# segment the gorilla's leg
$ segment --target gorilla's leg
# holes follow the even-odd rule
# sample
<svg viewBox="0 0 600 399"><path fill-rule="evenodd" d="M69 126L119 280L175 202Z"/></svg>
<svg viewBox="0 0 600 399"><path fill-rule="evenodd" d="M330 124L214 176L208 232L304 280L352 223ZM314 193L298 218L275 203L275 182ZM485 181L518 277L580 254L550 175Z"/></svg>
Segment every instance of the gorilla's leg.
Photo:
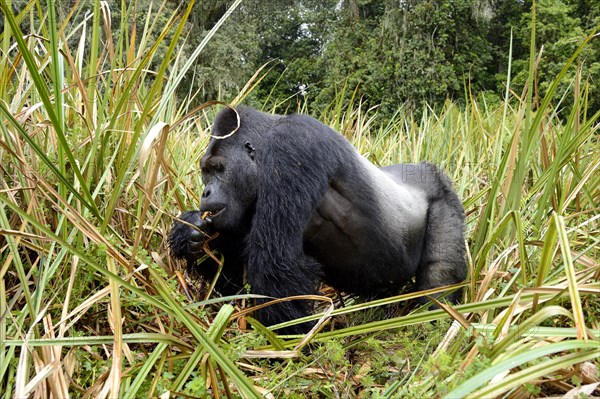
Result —
<svg viewBox="0 0 600 399"><path fill-rule="evenodd" d="M466 279L467 271L465 256L464 227L464 212L457 197L449 193L448 198L438 199L430 204L428 215L428 224L426 232L424 250L420 265L416 275L416 282L418 290L423 290L458 283ZM452 294L449 298L453 302L458 302L460 295L460 291Z"/></svg>

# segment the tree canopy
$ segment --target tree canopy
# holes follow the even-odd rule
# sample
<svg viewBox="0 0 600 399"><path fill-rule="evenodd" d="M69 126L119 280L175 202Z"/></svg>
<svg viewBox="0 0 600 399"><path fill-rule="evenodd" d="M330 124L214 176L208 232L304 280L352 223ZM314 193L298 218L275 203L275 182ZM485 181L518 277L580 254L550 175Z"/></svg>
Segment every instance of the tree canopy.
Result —
<svg viewBox="0 0 600 399"><path fill-rule="evenodd" d="M204 90L208 97L233 95L263 63L272 61L272 69L252 98L259 103L268 99L279 101L275 104L285 108L307 97L309 107L321 107L329 103L343 89L360 96L368 105L380 105L384 112L394 112L402 103L417 108L426 103L435 107L448 99L464 101L467 92L477 95L481 93L491 94L491 98L499 98L504 93L512 34L512 76L515 92L519 93L528 72L532 3L527 0L303 0L266 2L258 0L245 0L219 35L220 39L214 41L197 70L216 65L211 71L215 76L211 78L208 70L198 82L211 90ZM539 0L536 5L536 50L541 56L537 71L539 96L543 95L548 86L581 41L600 24L600 4L592 0ZM595 38L578 64L590 90L589 105L592 110L599 110L600 42ZM213 10L223 10L228 2L212 2ZM574 78L576 71L575 66L568 74ZM219 11L204 14L219 17Z"/></svg>
<svg viewBox="0 0 600 399"><path fill-rule="evenodd" d="M263 65L268 73L250 95L248 101L284 112L303 104L314 110L328 106L342 91L347 97L356 96L369 106L380 106L381 112L390 114L403 105L418 110L426 104L435 107L448 99L463 103L471 95L485 95L487 99L500 99L505 91L512 35L512 89L519 95L528 73L532 10L532 0L244 0L207 45L180 90L181 96L194 94L196 103L214 99L232 100ZM541 54L537 70L536 95L543 96L551 81L584 38L600 25L600 3L594 0L537 0L536 5L536 53ZM600 110L600 40L595 38L569 73L555 100L559 101L580 68L584 87L589 88L589 110ZM212 0L195 3L188 25L188 35L182 55L189 54L226 12L234 0ZM136 24L143 27L146 8L155 3L148 0L139 0L131 4L137 8ZM120 4L115 0L108 0L114 28L124 23L120 18ZM172 10L187 4L167 1L159 5ZM68 13L68 4L60 2L61 12ZM83 15L73 21L81 21Z"/></svg>

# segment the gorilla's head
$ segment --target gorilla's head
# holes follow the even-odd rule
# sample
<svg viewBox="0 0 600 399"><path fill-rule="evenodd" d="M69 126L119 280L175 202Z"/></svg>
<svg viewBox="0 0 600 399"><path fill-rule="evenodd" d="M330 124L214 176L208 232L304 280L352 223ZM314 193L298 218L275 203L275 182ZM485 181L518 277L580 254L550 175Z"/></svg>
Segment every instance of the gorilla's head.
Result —
<svg viewBox="0 0 600 399"><path fill-rule="evenodd" d="M249 226L254 212L258 187L258 169L257 155L259 151L260 141L268 133L269 127L276 118L270 115L256 112L251 114L252 118L246 115L247 109L240 106L237 110L239 117L233 109L226 108L219 113L214 123L212 131L212 137L206 152L201 160L201 169L204 186L200 210L203 214L207 212L205 221L216 231L237 231L241 233ZM242 120L239 128L235 130L238 125L238 120Z"/></svg>

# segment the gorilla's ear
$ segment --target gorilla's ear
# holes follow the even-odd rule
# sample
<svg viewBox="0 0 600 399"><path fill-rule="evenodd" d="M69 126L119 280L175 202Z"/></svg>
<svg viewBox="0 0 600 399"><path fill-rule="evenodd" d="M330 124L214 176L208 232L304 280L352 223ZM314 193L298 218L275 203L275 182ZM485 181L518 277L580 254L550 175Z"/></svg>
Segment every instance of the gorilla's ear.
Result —
<svg viewBox="0 0 600 399"><path fill-rule="evenodd" d="M246 142L244 146L249 156L253 161L255 157L255 149L251 143L250 142Z"/></svg>
<svg viewBox="0 0 600 399"><path fill-rule="evenodd" d="M215 119L213 126L213 136L220 137L228 135L238 128L238 116L237 112L233 109L228 107L224 107L218 114Z"/></svg>

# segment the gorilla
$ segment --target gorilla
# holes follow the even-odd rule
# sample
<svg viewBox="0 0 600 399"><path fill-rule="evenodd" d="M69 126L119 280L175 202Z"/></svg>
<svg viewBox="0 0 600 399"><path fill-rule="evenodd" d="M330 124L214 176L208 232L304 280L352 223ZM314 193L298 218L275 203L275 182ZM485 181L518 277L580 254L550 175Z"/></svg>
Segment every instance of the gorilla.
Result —
<svg viewBox="0 0 600 399"><path fill-rule="evenodd" d="M431 163L399 164L378 168L361 156L343 136L311 117L298 114L285 116L263 113L247 106L220 110L213 124L212 137L200 164L204 187L199 210L185 212L174 223L168 239L172 255L187 262L188 267L194 267L207 245L221 253L225 261L216 285L217 291L224 295L237 294L247 282L252 293L277 298L316 293L318 283L322 281L341 291L371 297L391 296L414 277L417 289L422 290L462 282L466 277L463 207L448 178ZM309 301L293 300L266 307L257 312L256 317L266 326L309 315L311 309ZM212 279L218 271L217 263L208 259L195 267L204 278ZM288 328L284 332L297 333L306 331L311 325L306 323ZM456 301L459 294L455 292L450 300Z"/></svg>

